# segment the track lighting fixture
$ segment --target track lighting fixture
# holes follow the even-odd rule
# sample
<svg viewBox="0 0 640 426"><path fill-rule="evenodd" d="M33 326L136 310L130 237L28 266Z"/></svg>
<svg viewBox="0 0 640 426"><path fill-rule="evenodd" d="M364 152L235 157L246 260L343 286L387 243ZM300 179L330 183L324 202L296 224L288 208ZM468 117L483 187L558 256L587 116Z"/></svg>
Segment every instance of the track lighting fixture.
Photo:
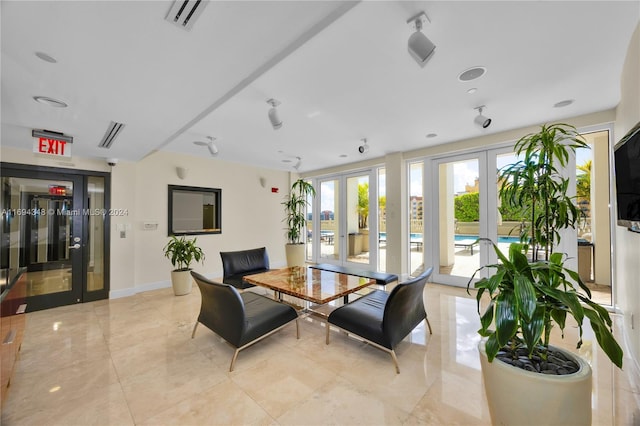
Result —
<svg viewBox="0 0 640 426"><path fill-rule="evenodd" d="M369 147L367 144L367 140L368 139L365 138L361 139L363 142L363 144L358 147L358 150L360 154L364 154L368 153L369 149Z"/></svg>
<svg viewBox="0 0 640 426"><path fill-rule="evenodd" d="M278 111L276 107L281 103L274 98L266 100L268 101L266 102L272 106L268 113L268 116L271 124L274 130L277 130L281 128L283 123L279 116Z"/></svg>
<svg viewBox="0 0 640 426"><path fill-rule="evenodd" d="M411 25L416 31L408 38L408 50L411 55L421 67L424 67L430 58L432 57L435 50L435 46L421 31L424 23L430 20L424 12L420 12L420 13L407 20L407 24Z"/></svg>
<svg viewBox="0 0 640 426"><path fill-rule="evenodd" d="M216 156L217 155L219 151L216 145L214 144L215 138L211 136L207 136L208 141L194 141L193 143L200 146L206 146L212 156Z"/></svg>
<svg viewBox="0 0 640 426"><path fill-rule="evenodd" d="M487 108L483 105L475 108L474 109L478 110L478 116L476 116L474 120L475 124L476 124L484 129L488 128L490 125L492 121L491 119L487 117L482 114L483 108Z"/></svg>

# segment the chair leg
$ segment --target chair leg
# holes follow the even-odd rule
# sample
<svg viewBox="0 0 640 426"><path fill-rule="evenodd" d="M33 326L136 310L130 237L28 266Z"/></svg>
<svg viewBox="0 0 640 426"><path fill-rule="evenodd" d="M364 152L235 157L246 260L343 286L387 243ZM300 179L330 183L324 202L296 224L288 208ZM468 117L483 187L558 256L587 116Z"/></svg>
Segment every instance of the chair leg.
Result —
<svg viewBox="0 0 640 426"><path fill-rule="evenodd" d="M433 334L432 331L431 325L428 319L428 317L424 318L426 319L426 322L428 326L429 332L431 334Z"/></svg>
<svg viewBox="0 0 640 426"><path fill-rule="evenodd" d="M237 358L238 354L240 350L239 348L237 349L236 349L232 358L230 366L229 372L232 372L233 371L235 362Z"/></svg>
<svg viewBox="0 0 640 426"><path fill-rule="evenodd" d="M328 322L326 322L326 345L329 345L330 341L330 326Z"/></svg>
<svg viewBox="0 0 640 426"><path fill-rule="evenodd" d="M398 361L394 350L391 350L390 352L395 368L397 374L400 374L400 371Z"/></svg>
<svg viewBox="0 0 640 426"><path fill-rule="evenodd" d="M299 322L299 320L297 317L296 320L296 335L297 339L300 339Z"/></svg>
<svg viewBox="0 0 640 426"><path fill-rule="evenodd" d="M196 322L193 329L191 337L193 339L195 335L196 329L199 323L197 320Z"/></svg>

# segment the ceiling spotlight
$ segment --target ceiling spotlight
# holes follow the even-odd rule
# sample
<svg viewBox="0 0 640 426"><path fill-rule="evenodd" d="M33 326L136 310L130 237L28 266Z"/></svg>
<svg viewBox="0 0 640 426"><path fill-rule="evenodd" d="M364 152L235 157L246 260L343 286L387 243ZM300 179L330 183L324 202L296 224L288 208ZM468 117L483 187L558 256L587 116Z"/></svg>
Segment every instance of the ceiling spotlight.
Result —
<svg viewBox="0 0 640 426"><path fill-rule="evenodd" d="M68 104L62 101L53 98L42 96L34 96L33 99L39 103L53 107L61 108L65 108L69 105Z"/></svg>
<svg viewBox="0 0 640 426"><path fill-rule="evenodd" d="M193 143L199 146L206 146L210 152L211 156L215 156L217 155L219 151L216 145L214 144L215 138L211 136L207 136L208 141L194 141Z"/></svg>
<svg viewBox="0 0 640 426"><path fill-rule="evenodd" d="M295 165L292 167L296 170L299 170L299 168L301 165L302 161L301 157L296 157L297 161Z"/></svg>
<svg viewBox="0 0 640 426"><path fill-rule="evenodd" d="M553 106L556 108L560 108L568 106L572 104L573 104L574 100L572 99L568 99L555 103Z"/></svg>
<svg viewBox="0 0 640 426"><path fill-rule="evenodd" d="M268 115L269 119L274 130L280 129L283 123L279 116L278 111L276 107L281 103L273 98L266 101L273 107L269 110Z"/></svg>
<svg viewBox="0 0 640 426"><path fill-rule="evenodd" d="M435 45L421 32L423 25L428 19L427 15L423 12L422 12L406 21L417 31L409 37L408 44L408 50L411 55L422 68L433 55L435 49Z"/></svg>
<svg viewBox="0 0 640 426"><path fill-rule="evenodd" d="M483 108L485 108L485 106L484 105L474 108L479 112L477 117L475 117L474 122L478 125L485 129L489 127L492 121L491 119L486 117L487 116L482 115Z"/></svg>
<svg viewBox="0 0 640 426"><path fill-rule="evenodd" d="M363 145L360 145L358 148L359 153L361 154L365 154L369 151L369 147L367 144L367 140L368 139L365 138L361 139L363 141Z"/></svg>

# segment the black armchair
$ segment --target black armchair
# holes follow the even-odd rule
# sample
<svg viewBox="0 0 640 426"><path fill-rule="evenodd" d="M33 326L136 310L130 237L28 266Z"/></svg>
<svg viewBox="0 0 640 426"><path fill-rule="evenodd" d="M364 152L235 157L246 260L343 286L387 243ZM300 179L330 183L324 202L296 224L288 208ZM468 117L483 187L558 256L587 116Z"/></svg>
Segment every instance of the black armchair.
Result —
<svg viewBox="0 0 640 426"><path fill-rule="evenodd" d="M242 279L246 275L254 274L264 272L269 270L269 258L265 247L229 252L220 252L223 269L223 283L229 284L238 289L242 290L255 286Z"/></svg>
<svg viewBox="0 0 640 426"><path fill-rule="evenodd" d="M298 315L294 308L290 306L251 292L240 293L231 285L213 282L192 270L191 274L199 287L202 297L200 313L193 329L192 339L195 335L197 325L201 323L220 336L236 349L231 362L229 371L233 371L236 359L240 351L279 330L293 320L296 320L296 334L299 339L299 332Z"/></svg>
<svg viewBox="0 0 640 426"><path fill-rule="evenodd" d="M349 333L357 335L378 348L390 353L397 373L400 372L395 350L396 345L406 337L421 321L426 319L430 334L432 333L431 326L428 321L423 300L423 293L425 285L433 271L432 266L419 276L398 284L390 293L380 290L376 290L348 304L341 306L330 313L327 320L326 339L326 344L329 345L330 325L333 325Z"/></svg>

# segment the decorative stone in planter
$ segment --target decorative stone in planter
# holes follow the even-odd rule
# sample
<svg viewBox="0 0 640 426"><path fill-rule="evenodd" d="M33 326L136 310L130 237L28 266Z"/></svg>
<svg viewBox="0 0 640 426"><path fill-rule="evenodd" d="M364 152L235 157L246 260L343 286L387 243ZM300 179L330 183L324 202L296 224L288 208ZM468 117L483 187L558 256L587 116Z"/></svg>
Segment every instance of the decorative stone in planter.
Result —
<svg viewBox="0 0 640 426"><path fill-rule="evenodd" d="M485 350L485 340L478 343L484 384L493 425L529 425L533 426L546 425L591 425L591 407L592 371L588 363L579 356L551 345L550 348L563 354L578 363L579 369L576 373L565 375L553 375L527 371L507 364L497 357L489 364Z"/></svg>

